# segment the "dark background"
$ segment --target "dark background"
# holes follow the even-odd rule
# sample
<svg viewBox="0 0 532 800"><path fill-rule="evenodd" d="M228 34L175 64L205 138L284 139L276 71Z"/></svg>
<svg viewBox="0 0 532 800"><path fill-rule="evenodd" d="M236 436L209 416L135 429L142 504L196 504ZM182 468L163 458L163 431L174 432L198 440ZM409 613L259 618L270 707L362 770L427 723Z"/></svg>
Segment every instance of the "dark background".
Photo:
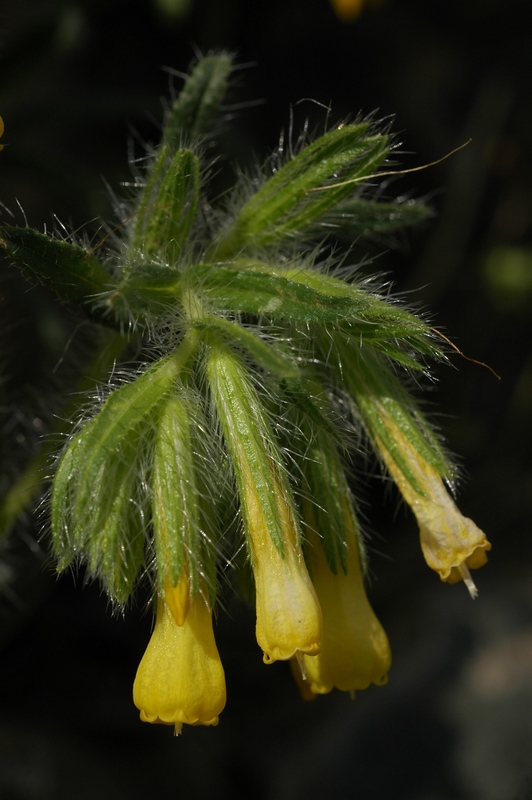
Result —
<svg viewBox="0 0 532 800"><path fill-rule="evenodd" d="M532 500L532 365L531 342L532 276L532 110L531 106L532 46L527 0L387 0L367 7L355 23L340 22L326 0L190 0L188 11L164 13L156 0L0 0L0 112L6 125L0 162L1 220L48 229L58 226L54 215L68 227L93 229L113 212L108 190L129 179L128 151L141 155L140 141L157 141L164 96L181 82L160 67L185 71L197 51L228 47L239 63L225 115L234 127L220 138L230 158L220 164L220 187L231 174L230 162L262 161L288 127L293 106L296 134L307 116L313 129L324 130L325 112L316 102L332 106L332 121L369 111L393 120L404 167L433 161L472 136L473 144L444 163L392 182L387 194L428 197L436 216L410 235L368 244L376 269L425 309L467 355L490 364L502 377L454 355L451 368L439 366L430 402L463 469L458 504L487 533L493 545L488 566L475 575L481 596L472 603L464 587L443 584L423 565L414 519L368 478L365 509L372 535L370 598L390 637L394 658L389 685L359 693L354 703L337 691L310 704L301 702L285 664L264 667L254 639L254 615L231 601L218 618L217 637L227 676L228 704L217 729L190 728L176 741L168 728L139 723L130 688L152 624L143 597L124 619L113 617L98 587L83 587L83 576L55 579L37 524L28 517L3 541L0 564L1 643L0 666L0 800L133 800L158 797L275 800L348 800L531 800L532 794L532 551L529 535ZM21 467L54 409L53 396L61 389L51 372L63 357L80 320L41 288L32 288L3 260L0 281L0 402L5 489Z"/></svg>

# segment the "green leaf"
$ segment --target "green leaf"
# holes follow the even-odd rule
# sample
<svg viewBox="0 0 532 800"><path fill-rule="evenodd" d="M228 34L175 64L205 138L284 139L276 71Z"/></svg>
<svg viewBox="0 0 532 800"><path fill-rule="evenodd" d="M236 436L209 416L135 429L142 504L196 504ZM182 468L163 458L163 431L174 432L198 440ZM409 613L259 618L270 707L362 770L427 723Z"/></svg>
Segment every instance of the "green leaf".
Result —
<svg viewBox="0 0 532 800"><path fill-rule="evenodd" d="M421 369L415 355L422 354L441 359L443 351L436 343L427 323L401 306L363 288L298 264L289 270L270 268L268 272L262 267L237 270L227 267L215 267L211 265L197 265L192 272L200 290L217 310L254 314L275 320L286 320L298 323L337 324L349 336L362 345L370 344L406 367L412 369Z"/></svg>
<svg viewBox="0 0 532 800"><path fill-rule="evenodd" d="M185 272L162 266L153 265L134 267L108 300L109 305L120 315L126 308L156 315L164 311L164 307L175 305L182 295L183 284L204 296L216 311L229 311L303 322L332 322L351 317L359 310L361 303L367 305L364 292L357 298L347 292L340 294L335 287L332 293L323 292L309 286L291 271L286 278L281 270L251 269L234 269L228 266L219 267L212 264L196 264Z"/></svg>
<svg viewBox="0 0 532 800"><path fill-rule="evenodd" d="M328 293L309 286L305 280L294 280L292 271L286 277L282 271L267 271L260 269L237 270L230 267L219 267L201 264L195 266L192 275L193 280L197 281L198 288L217 310L221 310L252 314L273 319L281 319L302 322L336 322L342 319L354 317L360 309L360 299L366 305L364 298L354 298L348 294Z"/></svg>
<svg viewBox="0 0 532 800"><path fill-rule="evenodd" d="M260 262L240 260L236 263L243 269L209 264L196 264L180 272L167 266L147 265L135 266L107 301L117 318L123 318L125 314L157 316L180 303L185 286L204 297L215 312L228 312L265 317L274 321L289 321L297 323L336 324L360 346L370 344L406 368L417 370L422 368L416 356L420 354L440 358L444 355L436 342L427 323L406 309L365 288L335 278L299 263L293 268L282 270ZM259 360L271 360L255 335L253 340L233 323L231 328L225 327L225 337L239 338L244 346L255 350ZM199 326L212 325L224 326L224 322L213 316L196 320L192 323Z"/></svg>
<svg viewBox="0 0 532 800"><path fill-rule="evenodd" d="M90 512L92 487L110 453L119 452L126 441L133 437L139 438L140 427L148 424L157 405L172 388L183 364L191 353L192 336L187 341L186 337L181 346L173 355L161 360L148 368L139 378L113 391L95 418L84 441L84 458L77 471L77 490L75 504L75 512L78 519Z"/></svg>
<svg viewBox="0 0 532 800"><path fill-rule="evenodd" d="M425 355L439 359L443 358L443 351L436 342L429 325L422 319L396 302L365 287L339 279L314 269L304 269L299 265L284 272L291 280L328 295L349 299L351 303L351 314L339 322L339 329L357 346L370 345L409 369L418 370L423 368L417 359L417 355Z"/></svg>
<svg viewBox="0 0 532 800"><path fill-rule="evenodd" d="M58 562L58 570L62 572L80 553L80 549L85 541L78 541L76 537L75 523L71 515L76 489L76 473L82 462L85 450L84 446L94 420L89 420L81 431L72 439L63 454L57 467L52 487L51 508L51 530L54 549Z"/></svg>
<svg viewBox="0 0 532 800"><path fill-rule="evenodd" d="M274 174L249 200L239 211L233 224L215 244L213 258L226 259L239 253L246 247L260 248L294 235L318 219L332 207L355 190L357 183L373 172L389 151L388 138L382 135L369 133L369 125L364 123L345 125L330 131L307 146Z"/></svg>
<svg viewBox="0 0 532 800"><path fill-rule="evenodd" d="M61 299L81 306L85 313L101 322L107 321L97 309L98 301L101 295L107 294L115 282L92 252L70 243L54 239L30 228L22 228L10 226L0 226L0 245L4 247L15 264L31 277L53 289Z"/></svg>
<svg viewBox="0 0 532 800"><path fill-rule="evenodd" d="M197 349L199 342L199 332L191 331L185 335L179 348L171 355L153 364L139 378L113 391L97 415L87 422L63 453L55 478L52 493L52 534L57 552L61 554L62 563L67 564L87 545L87 534L94 520L99 518L98 502L108 490L107 471L114 463L120 463L121 454L137 443L139 450L141 437L153 426L158 404L171 390L180 372L185 368ZM110 500L105 507L110 508Z"/></svg>
<svg viewBox="0 0 532 800"><path fill-rule="evenodd" d="M110 596L118 603L126 602L134 587L136 577L144 560L145 522L140 495L139 458L143 450L138 433L127 440L122 440L119 447L106 453L106 458L99 466L98 472L90 475L90 495L80 502L82 474L92 446L91 433L97 422L97 417L91 419L69 445L60 462L53 484L51 521L52 535L59 571L63 570L76 559L87 560L90 576L100 578Z"/></svg>

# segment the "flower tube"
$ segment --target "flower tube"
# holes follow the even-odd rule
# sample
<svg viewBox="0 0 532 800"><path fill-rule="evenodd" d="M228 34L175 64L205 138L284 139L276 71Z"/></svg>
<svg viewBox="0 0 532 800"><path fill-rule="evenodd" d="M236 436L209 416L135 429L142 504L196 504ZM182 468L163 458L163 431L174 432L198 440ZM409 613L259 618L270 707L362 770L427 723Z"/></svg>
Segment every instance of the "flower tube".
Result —
<svg viewBox="0 0 532 800"><path fill-rule="evenodd" d="M359 552L353 528L353 519L346 508L346 518L347 572L340 567L335 574L330 568L320 539L314 530L309 532L308 558L311 575L323 614L322 644L320 653L314 657L304 656L307 685L313 694L326 694L334 688L350 692L366 689L370 684L383 685L389 680L387 674L391 664L391 654L388 639L368 600L363 583Z"/></svg>
<svg viewBox="0 0 532 800"><path fill-rule="evenodd" d="M178 626L171 610L174 600L171 595L180 588L165 591L164 596L158 598L155 628L136 675L133 691L134 703L140 711L141 721L174 725L176 734L181 733L183 724L194 725L216 726L226 702L226 693L224 672L214 638L211 608L203 594L199 593L191 600L190 609L183 624Z"/></svg>
<svg viewBox="0 0 532 800"><path fill-rule="evenodd" d="M369 603L364 587L362 569L363 544L345 472L336 443L323 429L304 432L312 443L301 466L304 475L307 496L303 503L303 514L307 527L305 553L311 577L322 609L323 625L320 653L314 656L305 656L302 664L304 681L300 687L304 698L329 692L334 688L351 692L367 688L371 683L382 685L386 683L391 661L390 649L387 637Z"/></svg>
<svg viewBox="0 0 532 800"><path fill-rule="evenodd" d="M284 553L280 554L272 539L252 482L250 480L245 489L245 500L256 593L256 632L257 642L263 651L265 664L319 652L321 635L321 612L313 585L309 577L301 548L297 542L297 529L289 507L280 487L277 501L283 536Z"/></svg>

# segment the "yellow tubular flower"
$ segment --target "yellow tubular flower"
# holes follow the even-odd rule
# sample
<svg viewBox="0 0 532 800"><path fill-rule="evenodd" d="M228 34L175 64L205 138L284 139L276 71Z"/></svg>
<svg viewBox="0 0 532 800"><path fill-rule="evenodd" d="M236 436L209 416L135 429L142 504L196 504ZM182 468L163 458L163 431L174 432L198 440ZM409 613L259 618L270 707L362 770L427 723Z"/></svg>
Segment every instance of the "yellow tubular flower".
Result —
<svg viewBox="0 0 532 800"><path fill-rule="evenodd" d="M491 550L491 545L484 534L472 520L463 516L447 491L439 474L413 447L394 422L387 418L386 425L419 486L423 491L423 495L419 494L405 477L391 455L377 438L377 444L386 466L404 498L412 509L418 521L422 551L428 565L440 575L441 580L453 583L463 580L473 598L479 594L468 570L482 567L487 561L486 551Z"/></svg>
<svg viewBox="0 0 532 800"><path fill-rule="evenodd" d="M283 473L282 460L274 435L258 395L240 359L216 340L211 346L207 368L207 374L233 467L239 495L242 518L256 587L256 635L265 663L289 659L301 653L313 654L319 651L321 632L321 610L305 562L300 542L298 523L289 485Z"/></svg>
<svg viewBox="0 0 532 800"><path fill-rule="evenodd" d="M386 685L391 662L391 654L388 639L369 603L364 587L358 550L351 516L346 509L348 524L346 533L347 555L347 573L339 565L336 575L330 570L319 536L313 531L309 531L309 542L308 559L312 578L322 610L323 618L322 647L319 655L312 657L304 656L304 666L308 687L313 694L326 694L334 688L350 692L365 689L371 684Z"/></svg>
<svg viewBox="0 0 532 800"><path fill-rule="evenodd" d="M180 598L172 598L171 594L179 591L179 586L174 589L167 589L164 598L158 598L155 628L136 675L133 690L134 703L140 711L141 721L174 725L176 734L181 732L183 724L214 726L218 724L220 714L226 704L226 693L224 673L214 638L211 609L205 597L200 592L190 601L190 608L183 625L178 625L170 609L175 600L179 606Z"/></svg>
<svg viewBox="0 0 532 800"><path fill-rule="evenodd" d="M256 639L262 650L265 664L279 660L287 660L302 654L314 654L320 651L321 627L322 623L320 606L306 566L301 548L297 543L297 532L290 507L280 486L276 496L277 506L283 534L284 555L280 554L273 541L265 521L264 514L252 483L244 481L249 538L251 543L252 561L256 591Z"/></svg>

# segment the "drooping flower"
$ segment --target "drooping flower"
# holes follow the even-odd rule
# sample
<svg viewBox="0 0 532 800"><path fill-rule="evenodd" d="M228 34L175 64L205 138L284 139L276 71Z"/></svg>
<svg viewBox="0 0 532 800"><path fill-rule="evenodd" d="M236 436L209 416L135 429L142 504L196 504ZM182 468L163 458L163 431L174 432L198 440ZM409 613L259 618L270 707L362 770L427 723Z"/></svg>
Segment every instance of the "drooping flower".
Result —
<svg viewBox="0 0 532 800"><path fill-rule="evenodd" d="M291 512L281 491L278 496L277 503L283 534L284 551L281 555L273 542L260 505L253 497L254 487L249 483L246 493L248 500L249 529L256 594L256 632L257 642L263 651L265 664L278 660L287 660L302 654L312 655L319 652L321 637L321 612L314 587L309 577L302 550L296 541L297 530Z"/></svg>
<svg viewBox="0 0 532 800"><path fill-rule="evenodd" d="M155 628L136 675L133 691L134 703L140 711L141 721L174 725L176 734L181 732L183 724L216 726L226 701L226 693L224 672L214 638L211 607L201 592L191 599L189 611L183 624L178 625L171 610L174 605L180 606L182 598L171 596L180 591L179 587L167 589L164 596L158 598Z"/></svg>
<svg viewBox="0 0 532 800"><path fill-rule="evenodd" d="M256 637L266 663L289 659L298 654L313 654L319 652L321 633L321 611L304 559L296 513L289 485L283 472L281 456L262 404L240 359L223 345L215 344L210 349L207 373L235 475L247 545L255 580L256 596Z"/></svg>
<svg viewBox="0 0 532 800"><path fill-rule="evenodd" d="M346 524L345 537L347 552L347 567L346 572L339 564L335 574L330 568L319 536L313 529L308 532L308 558L311 577L316 590L323 614L323 627L320 653L314 657L304 656L307 686L313 694L326 694L334 688L350 692L365 689L371 684L382 685L387 684L387 674L391 664L391 653L387 636L371 607L364 588L360 559L354 528L355 521L346 500Z"/></svg>
<svg viewBox="0 0 532 800"><path fill-rule="evenodd" d="M472 520L462 515L447 490L438 471L424 459L390 417L385 417L385 423L389 432L422 493L417 492L387 448L377 439L380 453L387 468L404 498L412 509L418 522L422 550L427 564L440 575L441 580L453 583L463 580L473 598L479 594L468 570L482 567L487 561L487 552L492 548L485 535Z"/></svg>

